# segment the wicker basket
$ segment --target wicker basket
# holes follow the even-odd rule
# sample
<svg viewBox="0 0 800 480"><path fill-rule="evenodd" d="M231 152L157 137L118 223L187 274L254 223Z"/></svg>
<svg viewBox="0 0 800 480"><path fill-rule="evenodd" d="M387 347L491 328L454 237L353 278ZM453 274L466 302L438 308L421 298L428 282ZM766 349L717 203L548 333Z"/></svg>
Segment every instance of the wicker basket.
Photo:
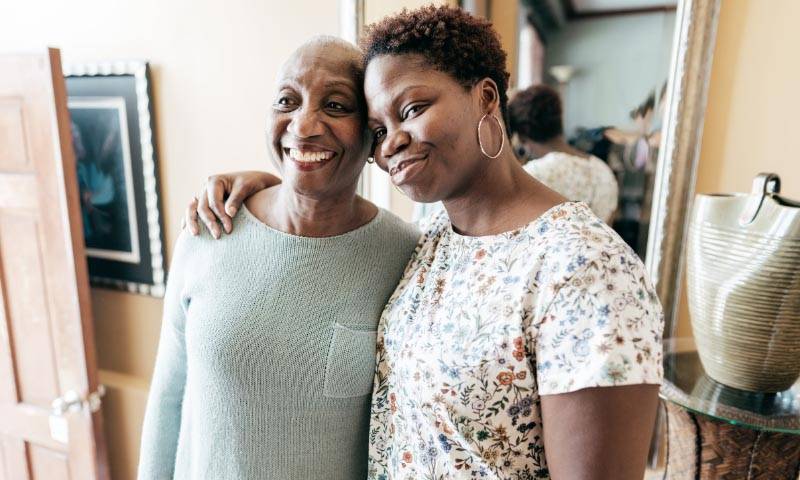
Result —
<svg viewBox="0 0 800 480"><path fill-rule="evenodd" d="M754 181L752 194L714 195L698 195L695 200L689 232L687 259L688 298L692 326L700 358L708 375L719 382L732 387L752 391L776 392L788 389L800 375L800 253L800 203L780 197L780 180L776 174L760 174Z"/></svg>

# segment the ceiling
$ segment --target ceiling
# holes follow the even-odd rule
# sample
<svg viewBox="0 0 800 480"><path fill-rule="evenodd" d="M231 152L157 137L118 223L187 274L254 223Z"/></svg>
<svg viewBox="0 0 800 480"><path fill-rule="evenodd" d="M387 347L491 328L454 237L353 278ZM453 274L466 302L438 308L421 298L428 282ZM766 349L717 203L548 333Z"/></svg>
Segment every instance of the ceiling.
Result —
<svg viewBox="0 0 800 480"><path fill-rule="evenodd" d="M568 0L572 10L576 15L595 14L609 14L625 12L666 8L674 8L677 4L677 0Z"/></svg>
<svg viewBox="0 0 800 480"><path fill-rule="evenodd" d="M552 32L560 30L568 21L611 16L641 13L652 13L663 11L676 10L678 0L521 0L527 11L527 20L538 32L544 42Z"/></svg>

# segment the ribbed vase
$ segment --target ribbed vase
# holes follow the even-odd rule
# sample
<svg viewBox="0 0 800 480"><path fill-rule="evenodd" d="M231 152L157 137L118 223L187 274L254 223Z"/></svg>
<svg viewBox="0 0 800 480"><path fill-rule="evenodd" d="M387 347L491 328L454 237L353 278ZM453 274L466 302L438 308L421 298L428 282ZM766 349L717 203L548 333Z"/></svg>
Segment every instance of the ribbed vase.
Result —
<svg viewBox="0 0 800 480"><path fill-rule="evenodd" d="M774 174L763 174L756 177L752 194L714 195L698 195L695 200L689 230L687 253L687 274L688 296L692 327L700 358L708 375L718 382L739 389L763 392L779 392L787 389L800 377L800 203L779 197L780 181Z"/></svg>

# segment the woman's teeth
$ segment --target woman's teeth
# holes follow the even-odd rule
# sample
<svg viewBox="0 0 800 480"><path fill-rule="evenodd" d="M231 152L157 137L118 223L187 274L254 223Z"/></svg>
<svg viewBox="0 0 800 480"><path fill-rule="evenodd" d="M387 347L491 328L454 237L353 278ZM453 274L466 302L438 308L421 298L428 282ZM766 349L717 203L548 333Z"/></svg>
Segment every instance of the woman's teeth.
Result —
<svg viewBox="0 0 800 480"><path fill-rule="evenodd" d="M404 169L409 165L415 162L417 160L408 160L400 163L395 167L391 169L390 174L391 175L398 173Z"/></svg>
<svg viewBox="0 0 800 480"><path fill-rule="evenodd" d="M297 149L289 149L289 156L294 160L299 162L312 163L318 163L329 159L333 157L334 153L332 152L304 152Z"/></svg>

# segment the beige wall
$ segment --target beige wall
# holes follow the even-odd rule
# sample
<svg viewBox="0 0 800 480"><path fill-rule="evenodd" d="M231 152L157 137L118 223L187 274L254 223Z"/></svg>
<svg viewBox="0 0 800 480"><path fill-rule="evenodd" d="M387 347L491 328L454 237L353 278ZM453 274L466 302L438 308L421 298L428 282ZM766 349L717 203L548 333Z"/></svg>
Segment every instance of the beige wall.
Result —
<svg viewBox="0 0 800 480"><path fill-rule="evenodd" d="M446 4L451 5L456 5L459 3L455 0L365 0L365 13L364 18L366 26L388 15L399 12L405 8L411 10L428 5L442 5Z"/></svg>
<svg viewBox="0 0 800 480"><path fill-rule="evenodd" d="M490 2L490 19L499 35L501 42L503 48L507 54L507 71L511 74L510 83L510 89L516 88L517 82L516 76L517 72L518 43L519 31L519 0L494 0Z"/></svg>
<svg viewBox="0 0 800 480"><path fill-rule="evenodd" d="M791 198L800 199L800 155L794 142L800 135L800 55L797 50L800 40L800 3L796 0L723 0L716 44L697 180L697 191L701 193L741 191L749 191L752 178L761 171L777 172L782 178L782 193ZM678 329L678 335L691 335L686 305L684 299Z"/></svg>
<svg viewBox="0 0 800 480"><path fill-rule="evenodd" d="M75 0L67 2L55 0L0 1L0 50L29 50L49 45L61 48L63 57L74 60L140 58L152 61L162 198L166 241L170 253L180 227L180 216L189 197L198 190L205 176L215 172L243 169L269 169L263 131L266 111L271 102L271 85L280 61L303 40L314 34L338 34L338 2L331 0L295 0L288 2L256 0L213 1L209 0ZM101 379L110 388L104 408L113 479L120 480L134 478L142 416L157 345L162 304L161 300L94 288L92 294Z"/></svg>

